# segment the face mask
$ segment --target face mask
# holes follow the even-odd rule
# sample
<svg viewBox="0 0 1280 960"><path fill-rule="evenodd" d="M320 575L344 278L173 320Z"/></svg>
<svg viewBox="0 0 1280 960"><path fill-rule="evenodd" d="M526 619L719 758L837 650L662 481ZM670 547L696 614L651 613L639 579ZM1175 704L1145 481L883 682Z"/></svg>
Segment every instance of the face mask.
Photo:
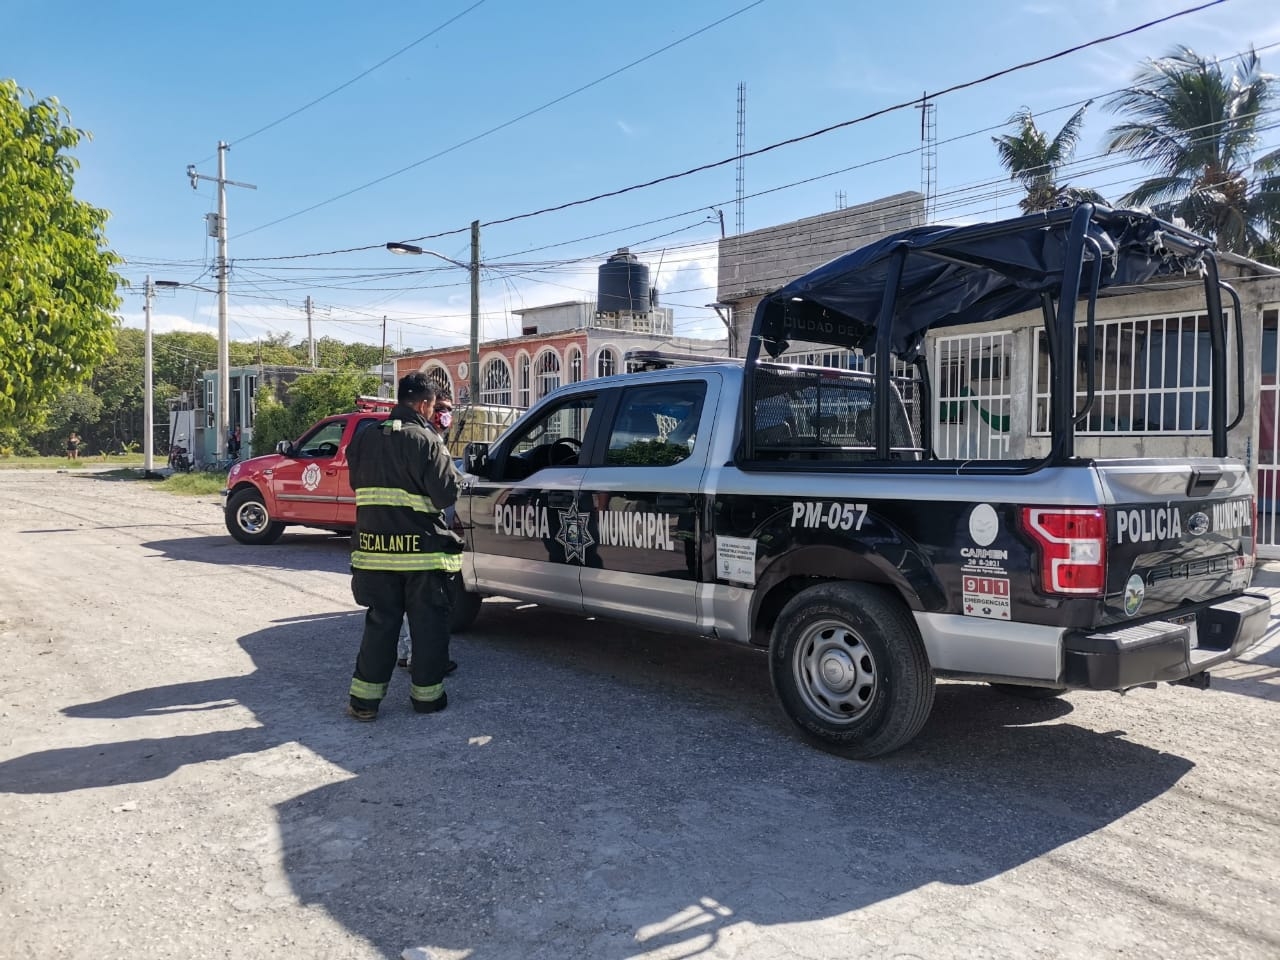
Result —
<svg viewBox="0 0 1280 960"><path fill-rule="evenodd" d="M440 429L443 430L448 429L452 421L452 411L446 410L436 412L432 422Z"/></svg>

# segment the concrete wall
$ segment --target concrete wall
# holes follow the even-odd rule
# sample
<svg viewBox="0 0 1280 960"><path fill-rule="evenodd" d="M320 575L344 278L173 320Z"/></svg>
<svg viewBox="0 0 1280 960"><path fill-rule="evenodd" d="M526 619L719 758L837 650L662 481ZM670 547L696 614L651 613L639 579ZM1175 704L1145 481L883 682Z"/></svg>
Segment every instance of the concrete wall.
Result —
<svg viewBox="0 0 1280 960"><path fill-rule="evenodd" d="M762 297L793 279L836 257L860 247L882 235L924 224L924 196L918 192L908 191L863 204L726 238L719 242L717 301L730 304L738 343L745 348L756 306Z"/></svg>

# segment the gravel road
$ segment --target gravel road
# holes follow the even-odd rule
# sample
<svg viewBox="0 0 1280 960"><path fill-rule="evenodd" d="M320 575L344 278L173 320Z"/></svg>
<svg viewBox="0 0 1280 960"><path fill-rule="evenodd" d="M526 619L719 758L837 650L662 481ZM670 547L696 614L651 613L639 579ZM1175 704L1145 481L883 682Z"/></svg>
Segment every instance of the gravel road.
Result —
<svg viewBox="0 0 1280 960"><path fill-rule="evenodd" d="M414 716L402 671L376 724L356 725L342 714L361 621L349 593L345 538L291 531L273 548L243 547L226 536L217 499L179 500L145 483L74 474L0 471L0 654L0 955L17 958L282 958L490 960L765 958L1271 958L1280 955L1280 654L1276 638L1215 677L1211 691L1166 687L1029 704L978 685L942 683L931 723L909 748L873 764L844 761L801 745L773 703L763 656L737 647L665 637L490 599L474 632L455 639L447 712ZM1280 591L1280 563L1260 571L1259 584Z"/></svg>

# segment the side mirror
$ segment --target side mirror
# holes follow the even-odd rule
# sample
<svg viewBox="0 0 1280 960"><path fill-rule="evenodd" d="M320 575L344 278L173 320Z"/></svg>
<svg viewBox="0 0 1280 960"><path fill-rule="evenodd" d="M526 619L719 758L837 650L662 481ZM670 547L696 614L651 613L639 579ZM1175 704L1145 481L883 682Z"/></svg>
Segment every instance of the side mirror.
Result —
<svg viewBox="0 0 1280 960"><path fill-rule="evenodd" d="M487 477L489 444L482 442L471 442L465 447L463 459L465 472L476 476Z"/></svg>
<svg viewBox="0 0 1280 960"><path fill-rule="evenodd" d="M292 449L292 443L288 440L282 440L277 443L275 448L276 453L287 456L291 455Z"/></svg>

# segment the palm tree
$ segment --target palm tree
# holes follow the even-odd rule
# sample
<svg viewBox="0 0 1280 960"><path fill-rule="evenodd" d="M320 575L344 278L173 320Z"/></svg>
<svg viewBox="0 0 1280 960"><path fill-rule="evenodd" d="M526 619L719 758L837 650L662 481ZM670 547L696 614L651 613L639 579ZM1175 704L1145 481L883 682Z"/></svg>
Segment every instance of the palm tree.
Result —
<svg viewBox="0 0 1280 960"><path fill-rule="evenodd" d="M1029 108L1023 107L1009 119L1009 123L1018 125L1018 133L992 137L1002 165L1010 171L1010 179L1017 181L1027 190L1018 207L1028 214L1083 200L1102 201L1101 197L1091 190L1059 187L1056 181L1058 175L1071 158L1078 142L1085 113L1090 103L1086 103L1071 117L1051 140L1037 126Z"/></svg>
<svg viewBox="0 0 1280 960"><path fill-rule="evenodd" d="M1280 149L1253 161L1252 152L1258 141L1258 117L1265 116L1277 93L1276 78L1261 72L1259 59L1252 49L1242 57L1228 76L1217 60L1207 60L1184 46L1159 60L1148 60L1136 75L1132 87L1109 98L1106 107L1129 117L1108 132L1107 151L1127 153L1156 172L1122 199L1125 204L1152 207L1160 216L1181 218L1190 228L1216 239L1222 249L1240 253L1261 253L1280 236Z"/></svg>

